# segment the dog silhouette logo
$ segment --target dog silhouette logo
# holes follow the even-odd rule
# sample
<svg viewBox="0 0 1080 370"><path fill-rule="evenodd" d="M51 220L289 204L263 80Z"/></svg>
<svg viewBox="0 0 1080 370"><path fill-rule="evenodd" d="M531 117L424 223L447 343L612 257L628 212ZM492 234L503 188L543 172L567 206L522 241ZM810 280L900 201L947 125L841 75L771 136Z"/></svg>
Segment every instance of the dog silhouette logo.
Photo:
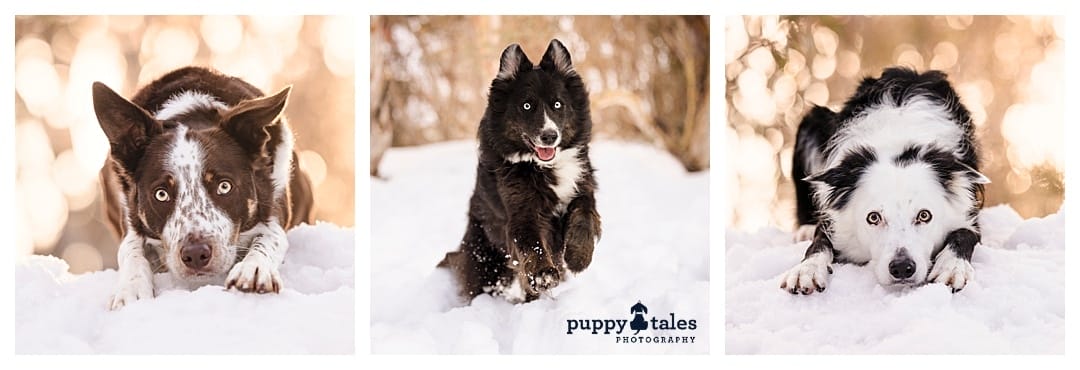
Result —
<svg viewBox="0 0 1080 370"><path fill-rule="evenodd" d="M640 331L648 328L648 322L644 319L643 315L648 313L648 308L639 301L631 307L631 314L634 314L634 318L630 323L630 329L635 330L634 335L637 335Z"/></svg>

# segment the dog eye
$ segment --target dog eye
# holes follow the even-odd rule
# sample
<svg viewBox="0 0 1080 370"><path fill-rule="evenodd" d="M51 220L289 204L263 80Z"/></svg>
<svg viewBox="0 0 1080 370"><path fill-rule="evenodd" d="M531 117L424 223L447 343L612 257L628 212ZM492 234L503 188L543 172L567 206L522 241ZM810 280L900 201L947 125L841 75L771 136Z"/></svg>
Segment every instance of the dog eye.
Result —
<svg viewBox="0 0 1080 370"><path fill-rule="evenodd" d="M932 219L932 215L930 211L924 209L920 211L917 215L917 220L916 218L917 223L922 224L929 223Z"/></svg>
<svg viewBox="0 0 1080 370"><path fill-rule="evenodd" d="M158 188L157 190L156 188L154 195L156 200L160 201L161 202L166 202L170 200L170 196L168 192L168 191L163 188Z"/></svg>
<svg viewBox="0 0 1080 370"><path fill-rule="evenodd" d="M219 183L217 189L217 194L222 195L228 194L231 190L232 188L232 184L228 180L224 180L220 182Z"/></svg>
<svg viewBox="0 0 1080 370"><path fill-rule="evenodd" d="M556 101L554 104L554 108L556 109L560 109L562 105L560 101Z"/></svg>
<svg viewBox="0 0 1080 370"><path fill-rule="evenodd" d="M526 103L523 104L523 109L526 110L530 110L531 108L531 104L526 102Z"/></svg>
<svg viewBox="0 0 1080 370"><path fill-rule="evenodd" d="M878 225L882 221L882 217L881 216L878 212L874 211L875 212L870 212L867 216L866 220L868 224L873 225Z"/></svg>

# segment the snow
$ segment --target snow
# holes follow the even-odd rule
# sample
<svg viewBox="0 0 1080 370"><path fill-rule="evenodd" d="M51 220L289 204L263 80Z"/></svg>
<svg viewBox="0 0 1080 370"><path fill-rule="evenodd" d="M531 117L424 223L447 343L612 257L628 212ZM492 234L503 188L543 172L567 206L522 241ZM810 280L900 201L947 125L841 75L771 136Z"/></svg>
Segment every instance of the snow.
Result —
<svg viewBox="0 0 1080 370"><path fill-rule="evenodd" d="M192 291L177 288L167 273L155 275L155 299L136 301L115 312L106 310L108 300L116 285L117 271L111 270L72 275L64 261L51 256L28 256L15 263L15 352L19 354L76 354L109 353L166 354L350 354L354 352L354 230L320 222L316 226L302 225L289 231L290 248L280 271L283 279L283 289L280 294L257 295L224 290L222 286L205 286Z"/></svg>
<svg viewBox="0 0 1080 370"><path fill-rule="evenodd" d="M502 298L482 295L468 302L458 298L451 273L435 268L446 252L456 248L465 230L467 208L475 180L476 144L470 140L388 150L380 167L381 179L372 179L372 273L371 340L373 353L707 353L709 348L708 172L688 174L668 153L645 145L605 141L592 143L591 156L599 186L596 196L604 233L596 248L591 266L536 301L515 305ZM650 309L645 318L669 319L672 312L678 320L696 319L696 331L643 331L635 337L694 336L694 343L616 343L617 335L579 331L567 335L568 319L633 319L629 307L640 301Z"/></svg>
<svg viewBox="0 0 1080 370"><path fill-rule="evenodd" d="M877 285L869 268L851 265L835 265L828 290L821 294L796 296L779 289L779 276L800 261L809 242L793 243L791 234L773 228L752 233L729 230L726 237L726 352L730 354L822 353L833 354L1063 354L1065 350L1065 295L1066 289L1065 217L1063 212L1046 217L1024 220L1007 205L983 210L980 216L983 244L977 247L973 256L975 279L961 292L953 294L942 284L931 284L901 291L889 291Z"/></svg>

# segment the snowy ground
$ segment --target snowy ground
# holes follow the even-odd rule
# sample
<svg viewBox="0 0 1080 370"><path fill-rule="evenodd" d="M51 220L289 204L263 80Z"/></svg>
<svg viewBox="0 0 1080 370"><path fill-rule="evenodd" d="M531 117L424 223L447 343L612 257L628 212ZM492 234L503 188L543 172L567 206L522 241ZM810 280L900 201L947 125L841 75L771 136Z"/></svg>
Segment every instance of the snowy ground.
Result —
<svg viewBox="0 0 1080 370"><path fill-rule="evenodd" d="M1064 212L1044 218L1023 220L1007 205L984 210L980 217L984 244L976 248L973 258L976 277L963 291L952 295L944 285L932 284L900 292L888 292L876 284L869 268L849 265L836 265L826 293L795 297L779 288L779 275L800 261L809 242L792 243L791 234L772 229L750 234L729 230L727 235L726 270L726 352L731 354L783 353L994 354L1063 354L1065 350L1065 319L1066 265Z"/></svg>
<svg viewBox="0 0 1080 370"><path fill-rule="evenodd" d="M689 174L667 153L639 144L600 142L592 145L592 158L600 191L596 195L604 231L590 267L537 301L516 305L485 295L466 303L457 298L451 275L435 267L447 251L456 248L465 229L467 205L474 184L476 160L475 142L455 142L388 150L379 169L384 179L372 179L372 348L374 353L707 353L709 348L708 172ZM696 337L693 344L617 344L615 335L580 333L567 335L567 319L632 319L630 307L640 301L649 308L649 315L661 319L674 312L677 319L697 319L698 329L679 333ZM643 331L638 337L673 334L666 331L653 333Z"/></svg>
<svg viewBox="0 0 1080 370"><path fill-rule="evenodd" d="M21 354L68 354L107 353L172 354L303 354L308 353L349 354L354 352L354 231L321 222L316 226L303 225L289 232L290 248L281 271L284 288L280 294L260 295L226 291L220 286L207 286L191 291L165 288L173 285L166 273L155 276L156 298L131 304L118 311L106 311L108 299L116 285L117 275L115 269L72 276L65 261L49 256L29 256L16 263L15 275L15 352Z"/></svg>

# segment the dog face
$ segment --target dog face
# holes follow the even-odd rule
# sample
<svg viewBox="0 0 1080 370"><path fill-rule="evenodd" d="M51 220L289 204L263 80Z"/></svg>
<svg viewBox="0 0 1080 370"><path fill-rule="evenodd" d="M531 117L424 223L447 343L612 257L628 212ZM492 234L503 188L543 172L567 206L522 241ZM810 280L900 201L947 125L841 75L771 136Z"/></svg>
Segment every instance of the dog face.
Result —
<svg viewBox="0 0 1080 370"><path fill-rule="evenodd" d="M540 164L550 164L567 149L584 141L581 132L588 136L589 127L584 127L588 111L587 93L581 80L573 68L569 53L558 40L553 40L536 68L517 44L510 45L502 54L500 61L500 70L491 87L487 116L499 122L496 136L504 139L496 149L513 162L534 161Z"/></svg>
<svg viewBox="0 0 1080 370"><path fill-rule="evenodd" d="M903 284L910 285L923 283L930 269L932 253L939 248L947 233L963 222L967 208L956 207L949 200L930 169L923 165L899 167L886 163L880 163L867 169L863 185L854 190L850 207L840 214L845 224L853 225L854 240L868 248L871 255L870 264L879 283L883 285Z"/></svg>
<svg viewBox="0 0 1080 370"><path fill-rule="evenodd" d="M93 91L95 110L100 124L110 142L112 164L118 174L125 194L121 194L128 232L136 231L147 237L159 240L164 250L163 261L174 275L188 282L209 282L220 278L246 251L239 248L239 234L265 219L273 201L273 191L269 158L263 149L270 138L265 127L275 122L285 106L289 92L288 88L273 96L241 102L234 107L228 107L211 96L188 92L171 98L155 116L100 84L95 84Z"/></svg>
<svg viewBox="0 0 1080 370"><path fill-rule="evenodd" d="M969 224L974 215L970 213L975 197L970 191L974 185L989 182L986 178L974 170L960 163L948 152L929 146L911 146L893 158L880 158L873 149L860 148L851 153L837 166L813 178L821 197L831 207L825 211L835 220L832 226L834 242L860 246L851 250L869 254L858 259L868 260L878 282L883 286L902 285L915 285L924 283L932 265L933 256L941 249L948 233Z"/></svg>

